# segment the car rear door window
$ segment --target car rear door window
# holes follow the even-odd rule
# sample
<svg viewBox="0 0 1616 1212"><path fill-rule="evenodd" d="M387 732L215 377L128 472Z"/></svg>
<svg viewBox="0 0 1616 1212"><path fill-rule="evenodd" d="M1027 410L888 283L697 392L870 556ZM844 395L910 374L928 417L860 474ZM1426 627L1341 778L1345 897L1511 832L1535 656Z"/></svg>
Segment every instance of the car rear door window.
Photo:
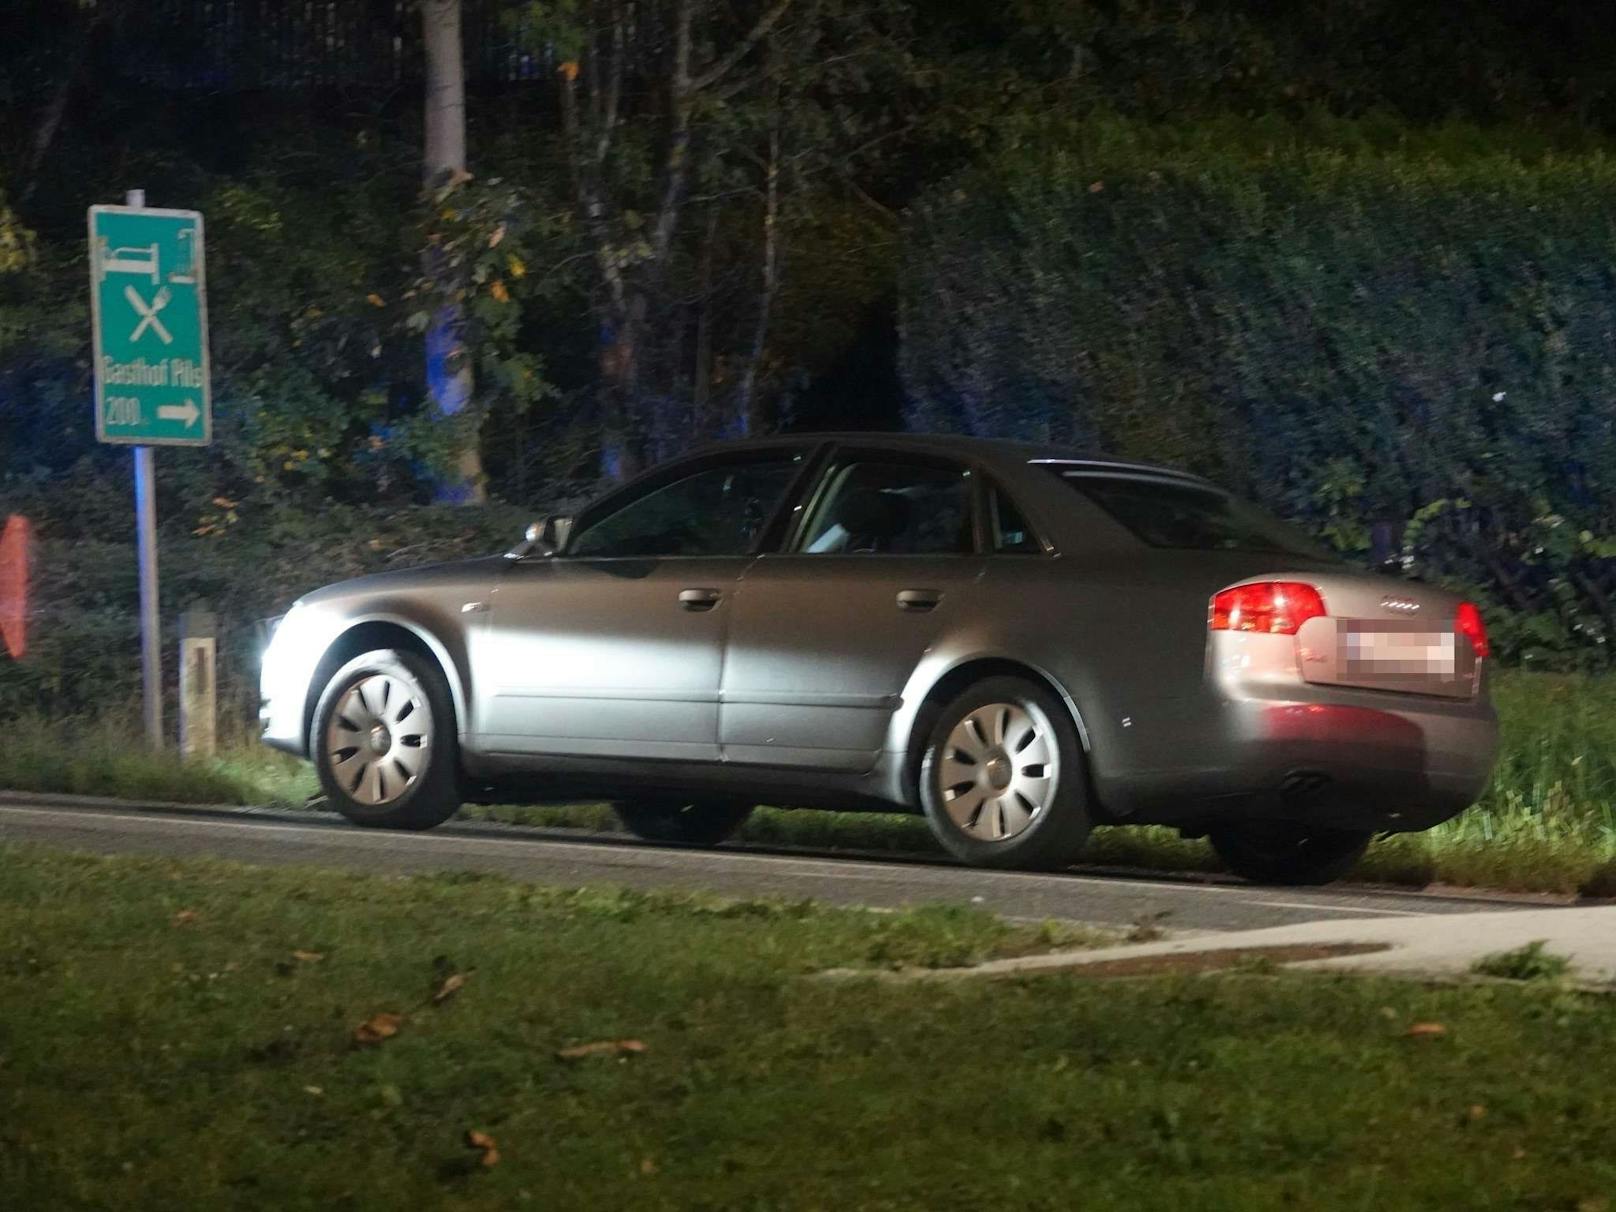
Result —
<svg viewBox="0 0 1616 1212"><path fill-rule="evenodd" d="M870 459L866 461L847 461L833 468L802 533L797 550L803 554L888 554L905 555L966 554L974 551L970 472L962 467Z"/></svg>
<svg viewBox="0 0 1616 1212"><path fill-rule="evenodd" d="M1299 531L1258 508L1209 485L1149 476L1121 476L1065 471L1060 477L1095 503L1144 542L1155 547L1188 550L1257 552L1333 561L1333 557Z"/></svg>
<svg viewBox="0 0 1616 1212"><path fill-rule="evenodd" d="M1020 510L999 485L993 484L988 491L989 531L995 552L1002 554L1043 554L1043 546Z"/></svg>
<svg viewBox="0 0 1616 1212"><path fill-rule="evenodd" d="M649 490L595 519L584 518L584 526L571 540L566 555L582 558L743 556L749 554L801 467L804 455L792 449L702 469Z"/></svg>

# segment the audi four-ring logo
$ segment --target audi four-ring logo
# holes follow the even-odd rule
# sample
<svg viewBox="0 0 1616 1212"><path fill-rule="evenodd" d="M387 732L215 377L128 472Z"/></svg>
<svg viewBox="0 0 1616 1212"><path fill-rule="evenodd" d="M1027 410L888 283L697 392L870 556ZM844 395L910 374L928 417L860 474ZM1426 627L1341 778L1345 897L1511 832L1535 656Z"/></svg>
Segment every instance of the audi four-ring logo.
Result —
<svg viewBox="0 0 1616 1212"><path fill-rule="evenodd" d="M1381 606L1385 609L1400 613L1411 614L1420 610L1420 603L1411 600L1388 596L1382 599Z"/></svg>

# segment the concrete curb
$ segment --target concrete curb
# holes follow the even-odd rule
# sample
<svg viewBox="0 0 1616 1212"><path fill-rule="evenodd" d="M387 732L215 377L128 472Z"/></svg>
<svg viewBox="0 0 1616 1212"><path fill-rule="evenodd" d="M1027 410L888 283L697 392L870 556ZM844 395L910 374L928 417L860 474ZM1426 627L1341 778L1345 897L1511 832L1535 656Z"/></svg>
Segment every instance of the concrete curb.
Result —
<svg viewBox="0 0 1616 1212"><path fill-rule="evenodd" d="M280 806L252 806L221 804L205 804L56 793L0 790L0 805L40 806L119 811L143 811L214 816L247 816L304 820L311 815L332 815Z"/></svg>

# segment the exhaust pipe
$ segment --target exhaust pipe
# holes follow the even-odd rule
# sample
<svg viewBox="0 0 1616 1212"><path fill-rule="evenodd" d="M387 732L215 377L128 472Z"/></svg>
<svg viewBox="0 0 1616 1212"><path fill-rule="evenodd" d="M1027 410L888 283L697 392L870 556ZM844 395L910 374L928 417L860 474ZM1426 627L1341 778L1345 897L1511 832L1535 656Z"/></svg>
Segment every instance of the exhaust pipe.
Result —
<svg viewBox="0 0 1616 1212"><path fill-rule="evenodd" d="M1298 770L1289 773L1282 779L1279 788L1279 795L1282 805L1289 809L1304 809L1317 803L1332 786L1333 779L1322 771Z"/></svg>

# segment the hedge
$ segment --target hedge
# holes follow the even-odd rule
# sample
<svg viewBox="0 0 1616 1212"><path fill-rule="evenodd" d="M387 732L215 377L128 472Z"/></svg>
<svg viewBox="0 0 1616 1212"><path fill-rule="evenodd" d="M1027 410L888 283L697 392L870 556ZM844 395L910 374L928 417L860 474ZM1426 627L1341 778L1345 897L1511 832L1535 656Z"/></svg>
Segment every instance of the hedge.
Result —
<svg viewBox="0 0 1616 1212"><path fill-rule="evenodd" d="M1456 586L1480 599L1505 657L1544 667L1600 668L1610 665L1616 613L1616 161L1596 149L1557 154L1520 138L1456 128L1419 135L1336 123L1325 129L1228 122L1190 132L1102 121L1015 147L922 198L909 214L901 299L902 365L911 428L1044 438L1192 467L1292 518L1354 557Z"/></svg>

